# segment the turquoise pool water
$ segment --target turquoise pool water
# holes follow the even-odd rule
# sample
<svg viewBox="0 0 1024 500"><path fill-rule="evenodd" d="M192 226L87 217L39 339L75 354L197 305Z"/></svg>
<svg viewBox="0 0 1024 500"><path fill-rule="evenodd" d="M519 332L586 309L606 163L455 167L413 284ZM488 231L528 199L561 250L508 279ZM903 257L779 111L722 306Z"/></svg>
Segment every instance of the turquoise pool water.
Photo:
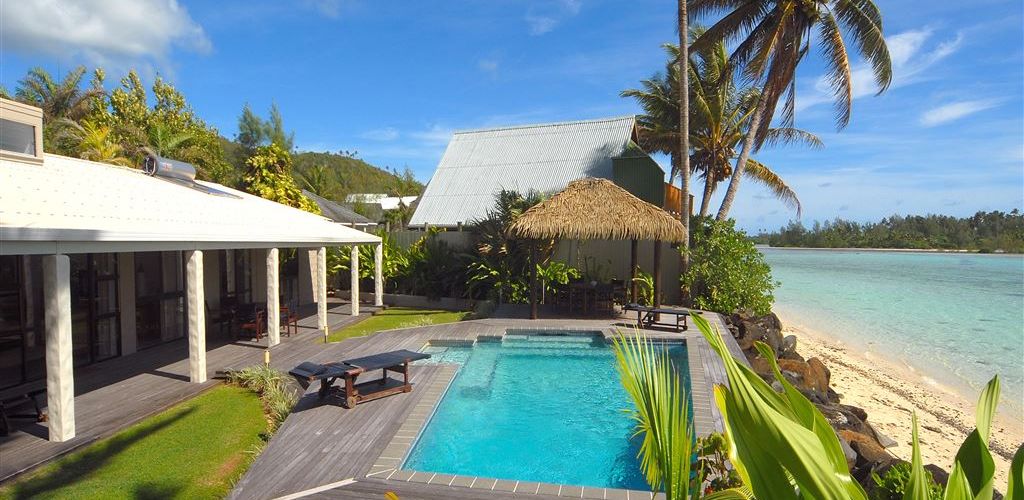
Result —
<svg viewBox="0 0 1024 500"><path fill-rule="evenodd" d="M460 370L405 462L404 469L501 479L602 487L648 490L637 461L638 441L632 438L634 423L625 410L634 408L619 381L612 350L599 335L556 336L534 335L506 335L502 342L479 342L473 347L426 348L433 354L432 362L461 364ZM681 374L687 374L685 345L670 344L670 353Z"/></svg>

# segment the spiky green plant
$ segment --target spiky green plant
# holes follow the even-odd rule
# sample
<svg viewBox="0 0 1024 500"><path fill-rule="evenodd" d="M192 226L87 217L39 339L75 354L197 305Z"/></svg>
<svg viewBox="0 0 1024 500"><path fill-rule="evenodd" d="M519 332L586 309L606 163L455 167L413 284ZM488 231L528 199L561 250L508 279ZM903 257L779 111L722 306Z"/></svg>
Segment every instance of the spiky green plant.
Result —
<svg viewBox="0 0 1024 500"><path fill-rule="evenodd" d="M968 436L957 452L945 491L944 500L989 500L993 498L995 478L995 464L987 445L991 435L991 424L995 414L999 398L1000 386L999 377L995 376L989 382L981 393L976 409L976 428ZM916 412L912 419L912 456L910 480L904 496L904 500L928 500L928 481L920 451ZM1012 461L1005 498L1009 500L1021 500L1024 496L1024 444L1016 452Z"/></svg>

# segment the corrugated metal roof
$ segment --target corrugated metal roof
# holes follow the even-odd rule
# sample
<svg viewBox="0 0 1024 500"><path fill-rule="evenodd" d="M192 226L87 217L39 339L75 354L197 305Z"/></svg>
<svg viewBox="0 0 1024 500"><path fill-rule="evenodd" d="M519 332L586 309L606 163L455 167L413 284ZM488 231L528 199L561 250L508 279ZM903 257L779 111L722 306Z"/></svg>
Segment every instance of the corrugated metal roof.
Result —
<svg viewBox="0 0 1024 500"><path fill-rule="evenodd" d="M170 181L145 175L143 171L55 155L45 155L42 165L0 159L0 254L100 251L115 251L230 248L309 247L355 243L373 243L381 241L377 236L336 224L325 218L213 183L198 183L233 196L214 195Z"/></svg>
<svg viewBox="0 0 1024 500"><path fill-rule="evenodd" d="M316 203L324 216L338 223L364 225L377 223L334 201L322 197L310 191L303 189L302 193Z"/></svg>
<svg viewBox="0 0 1024 500"><path fill-rule="evenodd" d="M531 189L549 194L564 189L571 181L587 177L613 178L612 158L623 153L632 136L635 124L635 116L455 132L439 164L420 199L410 225L453 226L483 217L494 202L494 194L503 189L525 192Z"/></svg>

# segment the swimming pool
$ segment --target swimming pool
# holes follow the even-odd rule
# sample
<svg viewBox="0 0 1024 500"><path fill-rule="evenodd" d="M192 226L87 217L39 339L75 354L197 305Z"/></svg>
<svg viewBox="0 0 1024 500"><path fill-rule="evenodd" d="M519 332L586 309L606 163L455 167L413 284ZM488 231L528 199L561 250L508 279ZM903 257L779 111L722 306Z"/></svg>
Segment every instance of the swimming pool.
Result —
<svg viewBox="0 0 1024 500"><path fill-rule="evenodd" d="M613 352L600 333L577 332L553 334L540 331L506 335L496 342L477 341L474 346L426 347L433 357L431 363L454 363L462 366L402 466L408 470L523 481L640 490L648 490L637 461L638 439L632 437L635 422L624 411L634 407L620 384ZM666 344L680 374L688 375L685 343Z"/></svg>

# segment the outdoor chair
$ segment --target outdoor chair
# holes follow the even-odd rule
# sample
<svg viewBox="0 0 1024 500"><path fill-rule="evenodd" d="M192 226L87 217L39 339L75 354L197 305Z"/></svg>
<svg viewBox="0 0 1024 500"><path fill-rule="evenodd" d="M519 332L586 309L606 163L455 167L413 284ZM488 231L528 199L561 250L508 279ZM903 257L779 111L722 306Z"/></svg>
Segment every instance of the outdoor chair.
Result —
<svg viewBox="0 0 1024 500"><path fill-rule="evenodd" d="M298 319L297 306L291 305L286 305L280 308L280 326L284 329L283 331L286 336L291 337L293 328L296 335L298 333L298 324L297 326Z"/></svg>
<svg viewBox="0 0 1024 500"><path fill-rule="evenodd" d="M252 331L256 342L261 340L265 331L266 321L265 311L255 306L254 305L252 314L242 319L240 326L240 332Z"/></svg>

